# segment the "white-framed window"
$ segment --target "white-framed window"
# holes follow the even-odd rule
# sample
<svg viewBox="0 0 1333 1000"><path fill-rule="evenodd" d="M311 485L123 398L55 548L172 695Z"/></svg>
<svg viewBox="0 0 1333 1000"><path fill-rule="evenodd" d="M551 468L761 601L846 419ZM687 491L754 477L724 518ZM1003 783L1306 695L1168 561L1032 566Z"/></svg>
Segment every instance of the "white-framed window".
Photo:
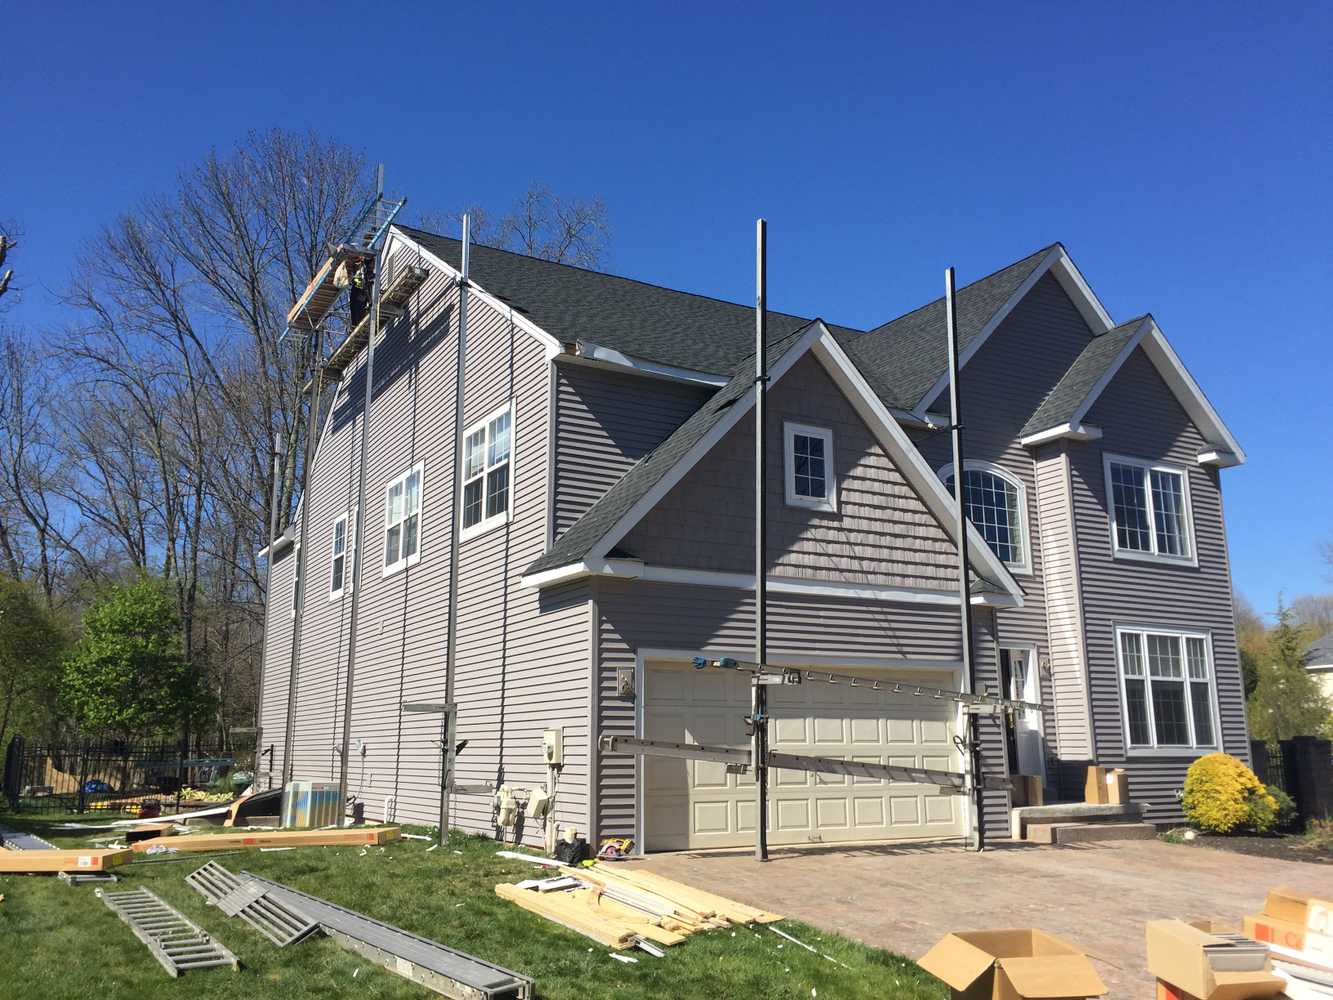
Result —
<svg viewBox="0 0 1333 1000"><path fill-rule="evenodd" d="M1116 557L1136 559L1155 559L1194 564L1192 521L1187 473L1183 467L1108 454L1103 458L1112 546Z"/></svg>
<svg viewBox="0 0 1333 1000"><path fill-rule="evenodd" d="M1189 751L1218 747L1216 696L1209 634L1152 628L1116 627L1115 636L1120 673L1125 734L1129 751Z"/></svg>
<svg viewBox="0 0 1333 1000"><path fill-rule="evenodd" d="M512 504L513 484L513 404L511 400L464 431L462 444L463 454L462 501L460 505L461 528L460 539L465 540L508 521Z"/></svg>
<svg viewBox="0 0 1333 1000"><path fill-rule="evenodd" d="M329 600L336 600L351 592L356 558L356 518L350 513L344 513L335 520L331 537L331 552L329 586Z"/></svg>
<svg viewBox="0 0 1333 1000"><path fill-rule="evenodd" d="M383 572L386 576L416 563L420 559L423 479L424 469L423 463L418 463L409 470L390 482L385 489L384 552Z"/></svg>
<svg viewBox="0 0 1333 1000"><path fill-rule="evenodd" d="M1029 573L1031 565L1025 488L1022 482L1011 474L991 464L979 462L965 462L963 498L966 516L996 554L1013 572ZM940 477L951 494L956 490L953 465L947 465L940 470Z"/></svg>
<svg viewBox="0 0 1333 1000"><path fill-rule="evenodd" d="M837 492L833 461L833 441L832 430L784 421L785 498L788 505L834 512L837 508Z"/></svg>

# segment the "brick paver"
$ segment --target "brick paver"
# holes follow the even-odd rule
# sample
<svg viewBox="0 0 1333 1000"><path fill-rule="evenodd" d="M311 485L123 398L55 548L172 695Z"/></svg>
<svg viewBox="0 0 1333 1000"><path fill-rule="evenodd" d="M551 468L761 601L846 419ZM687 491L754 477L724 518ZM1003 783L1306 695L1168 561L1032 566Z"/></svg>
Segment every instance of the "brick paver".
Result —
<svg viewBox="0 0 1333 1000"><path fill-rule="evenodd" d="M1263 858L1156 841L1126 841L1049 848L1004 842L978 855L953 846L924 845L775 849L769 864L758 864L748 852L689 852L655 855L633 863L668 876L916 959L950 930L1036 926L1061 936L1086 949L1115 998L1152 997L1152 980L1145 971L1144 923L1150 919L1179 916L1233 919L1260 909L1267 889L1281 883L1333 896L1333 867Z"/></svg>

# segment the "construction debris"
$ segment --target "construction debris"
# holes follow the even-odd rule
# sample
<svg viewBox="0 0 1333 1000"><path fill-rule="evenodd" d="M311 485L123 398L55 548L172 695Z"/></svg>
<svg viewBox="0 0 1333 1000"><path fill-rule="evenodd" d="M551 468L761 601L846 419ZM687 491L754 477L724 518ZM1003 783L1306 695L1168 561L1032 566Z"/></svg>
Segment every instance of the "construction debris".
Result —
<svg viewBox="0 0 1333 1000"><path fill-rule="evenodd" d="M258 885L250 879L240 879L217 863L209 862L185 878L186 882L203 896L210 905L214 905L228 916L238 916L280 947L296 943L318 929L318 924L302 912L274 898L266 887Z"/></svg>
<svg viewBox="0 0 1333 1000"><path fill-rule="evenodd" d="M106 905L125 922L171 976L176 977L185 971L229 965L239 971L239 963L235 955L200 928L147 889L141 888L132 892L106 893L96 890Z"/></svg>
<svg viewBox="0 0 1333 1000"><path fill-rule="evenodd" d="M132 844L134 852L145 852L156 846L186 852L212 851L240 847L328 846L381 845L399 839L399 828L394 826L369 829L334 829L317 831L295 830L263 831L172 836L168 845L157 839Z"/></svg>
<svg viewBox="0 0 1333 1000"><path fill-rule="evenodd" d="M33 834L16 831L4 826L0 825L0 845L7 849L24 851L35 850L57 850L55 846L44 839Z"/></svg>
<svg viewBox="0 0 1333 1000"><path fill-rule="evenodd" d="M599 864L578 868L560 866L561 875L554 878L530 879L514 884L498 884L495 889L497 895L610 948L623 949L634 947L644 940L665 947L681 943L688 935L702 930L754 923L772 923L782 917L650 873L620 865ZM507 851L513 857L552 865L544 860Z"/></svg>
<svg viewBox="0 0 1333 1000"><path fill-rule="evenodd" d="M74 872L99 872L130 862L133 854L127 850L92 849L88 850L51 850L0 851L0 873L31 874L53 874L65 871Z"/></svg>
<svg viewBox="0 0 1333 1000"><path fill-rule="evenodd" d="M89 883L103 883L108 882L113 883L118 882L118 875L108 872L83 873L60 872L57 877L72 887Z"/></svg>
<svg viewBox="0 0 1333 1000"><path fill-rule="evenodd" d="M472 1000L528 1000L535 995L535 984L531 978L304 893L243 871L240 877L267 889L270 897L307 915L318 923L323 931L341 945L409 980L448 997L466 997Z"/></svg>

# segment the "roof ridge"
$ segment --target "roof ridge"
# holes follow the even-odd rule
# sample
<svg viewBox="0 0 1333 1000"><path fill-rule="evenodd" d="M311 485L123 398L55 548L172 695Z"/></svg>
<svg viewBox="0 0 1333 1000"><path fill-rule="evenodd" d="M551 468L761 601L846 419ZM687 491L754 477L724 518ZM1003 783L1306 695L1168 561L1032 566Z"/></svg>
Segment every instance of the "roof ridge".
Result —
<svg viewBox="0 0 1333 1000"><path fill-rule="evenodd" d="M1047 254L1057 247L1063 248L1063 242L1057 241L1025 256L1012 261L972 281L956 290L956 294L965 291L975 285L988 280L1009 269L1017 266L1035 257ZM865 332L872 333L880 331L894 323L914 315L943 302L945 296L941 295L920 306L901 314L873 327Z"/></svg>
<svg viewBox="0 0 1333 1000"><path fill-rule="evenodd" d="M493 251L555 267L559 267L594 275L633 283L646 287L750 310L754 309L753 305L702 293L694 292L624 275L560 261L555 261L521 252L474 241L474 245ZM462 239L394 222L396 228L438 239L445 239L460 244ZM769 314L807 322L809 317L768 309ZM856 329L842 324L833 324L848 329Z"/></svg>

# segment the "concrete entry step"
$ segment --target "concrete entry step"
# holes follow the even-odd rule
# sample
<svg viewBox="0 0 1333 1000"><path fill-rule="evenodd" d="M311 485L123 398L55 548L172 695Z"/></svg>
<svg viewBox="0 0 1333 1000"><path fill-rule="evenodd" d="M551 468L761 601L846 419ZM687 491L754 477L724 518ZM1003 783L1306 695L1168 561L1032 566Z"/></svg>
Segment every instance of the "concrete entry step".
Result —
<svg viewBox="0 0 1333 1000"><path fill-rule="evenodd" d="M1064 844L1122 840L1152 840L1157 836L1154 824L1143 822L1072 823L1029 823L1026 829L1028 842L1042 844Z"/></svg>

